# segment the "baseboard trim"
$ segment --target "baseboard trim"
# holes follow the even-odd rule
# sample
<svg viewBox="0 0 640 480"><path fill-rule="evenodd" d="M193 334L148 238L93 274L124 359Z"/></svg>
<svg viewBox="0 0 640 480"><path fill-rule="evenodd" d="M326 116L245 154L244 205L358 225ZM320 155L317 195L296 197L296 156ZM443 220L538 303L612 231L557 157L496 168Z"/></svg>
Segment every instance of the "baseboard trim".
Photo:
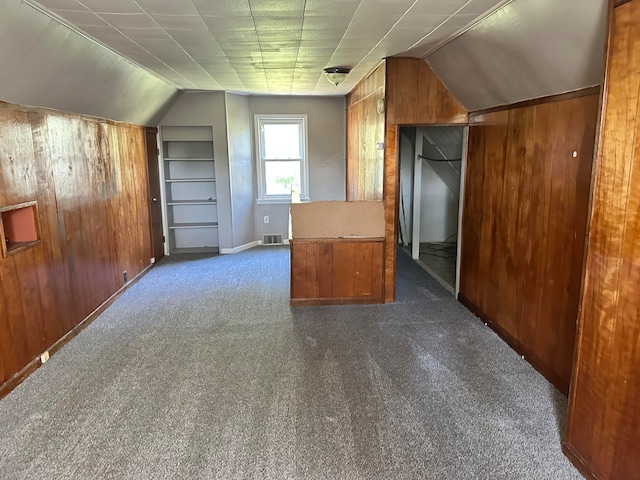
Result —
<svg viewBox="0 0 640 480"><path fill-rule="evenodd" d="M338 297L334 298L290 298L290 307L303 306L319 306L342 305L349 305L356 304L360 305L365 304L380 304L384 303L384 299L381 297Z"/></svg>
<svg viewBox="0 0 640 480"><path fill-rule="evenodd" d="M520 355L536 370L542 375L562 393L567 397L569 392L569 384L551 370L534 354L503 328L494 321L471 301L460 292L457 299L468 309L478 317L500 337L514 350Z"/></svg>
<svg viewBox="0 0 640 480"><path fill-rule="evenodd" d="M51 357L68 343L90 324L120 296L130 287L134 284L152 268L155 264L149 264L138 274L126 283L99 306L77 325L58 340L46 350ZM31 374L39 368L42 364L40 354L0 386L0 399L4 398L20 384Z"/></svg>
<svg viewBox="0 0 640 480"><path fill-rule="evenodd" d="M261 244L259 243L262 243L258 241L254 241L249 243L232 248L221 248L220 250L220 254L233 254L241 252L255 247Z"/></svg>
<svg viewBox="0 0 640 480"><path fill-rule="evenodd" d="M587 461L574 448L574 447L565 440L563 440L562 445L562 450L564 454L571 462L576 468L586 479L593 480L603 480L603 477L594 472Z"/></svg>

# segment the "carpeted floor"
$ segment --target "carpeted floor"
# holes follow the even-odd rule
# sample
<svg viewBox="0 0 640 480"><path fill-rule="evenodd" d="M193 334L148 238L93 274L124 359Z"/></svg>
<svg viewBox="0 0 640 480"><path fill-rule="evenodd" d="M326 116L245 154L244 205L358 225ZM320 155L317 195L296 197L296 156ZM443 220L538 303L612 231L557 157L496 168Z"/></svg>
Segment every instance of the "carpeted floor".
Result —
<svg viewBox="0 0 640 480"><path fill-rule="evenodd" d="M398 302L372 306L311 307L289 309L288 248L265 247L227 256L175 255L162 261L87 328L0 403L0 477L4 479L402 479L567 479L582 478L561 453L561 434L566 414L566 399L402 252L398 254Z"/></svg>

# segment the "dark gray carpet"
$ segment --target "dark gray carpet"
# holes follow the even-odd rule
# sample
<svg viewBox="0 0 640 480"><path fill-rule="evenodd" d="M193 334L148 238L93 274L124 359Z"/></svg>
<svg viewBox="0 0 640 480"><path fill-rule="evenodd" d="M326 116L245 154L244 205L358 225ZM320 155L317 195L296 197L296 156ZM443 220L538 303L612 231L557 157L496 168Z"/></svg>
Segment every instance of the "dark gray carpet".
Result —
<svg viewBox="0 0 640 480"><path fill-rule="evenodd" d="M229 256L174 256L164 260L119 299L92 324L0 403L0 477L7 479L159 479L166 478L241 479L565 479L582 478L563 456L560 445L567 400L494 334L402 253L398 253L398 302L388 305L289 308L288 248L264 247Z"/></svg>

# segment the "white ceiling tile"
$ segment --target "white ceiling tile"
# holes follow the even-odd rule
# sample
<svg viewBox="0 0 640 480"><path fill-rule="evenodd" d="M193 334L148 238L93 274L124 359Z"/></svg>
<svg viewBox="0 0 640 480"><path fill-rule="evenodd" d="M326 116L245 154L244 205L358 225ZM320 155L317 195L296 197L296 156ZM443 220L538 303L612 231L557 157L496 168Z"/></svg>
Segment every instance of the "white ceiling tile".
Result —
<svg viewBox="0 0 640 480"><path fill-rule="evenodd" d="M148 14L144 13L122 14L117 14L103 13L99 15L103 20L117 28L157 28L157 24Z"/></svg>
<svg viewBox="0 0 640 480"><path fill-rule="evenodd" d="M193 4L200 15L227 16L250 16L251 12L248 0L215 0L215 2L210 0L193 0Z"/></svg>
<svg viewBox="0 0 640 480"><path fill-rule="evenodd" d="M374 20L380 17L394 17L398 18L410 9L414 3L414 0L396 0L392 1L384 0L369 0L365 2L361 2L356 13L356 16L366 19Z"/></svg>
<svg viewBox="0 0 640 480"><path fill-rule="evenodd" d="M76 0L39 0L36 2L45 8L53 10L78 10L76 11L88 10L85 6L81 4Z"/></svg>
<svg viewBox="0 0 640 480"><path fill-rule="evenodd" d="M103 20L95 13L88 11L54 10L54 12L71 24L79 27L90 26L105 26L109 24Z"/></svg>
<svg viewBox="0 0 640 480"><path fill-rule="evenodd" d="M335 52L335 48L318 48L310 49L312 48L301 47L298 52L298 59L312 59L317 56L320 57L324 57L331 56Z"/></svg>
<svg viewBox="0 0 640 480"><path fill-rule="evenodd" d="M79 0L82 4L90 10L97 13L140 13L143 11L134 0L111 0L107 1L103 0Z"/></svg>
<svg viewBox="0 0 640 480"><path fill-rule="evenodd" d="M249 0L251 11L254 16L277 14L288 12L304 12L305 0L289 0L285 1L279 0Z"/></svg>
<svg viewBox="0 0 640 480"><path fill-rule="evenodd" d="M305 6L305 16L310 15L324 15L346 17L351 18L361 2L361 0L307 0Z"/></svg>
<svg viewBox="0 0 640 480"><path fill-rule="evenodd" d="M455 27L460 28L465 27L473 23L477 17L474 15L462 15L458 14L453 16L446 21L444 25L448 27L454 28Z"/></svg>
<svg viewBox="0 0 640 480"><path fill-rule="evenodd" d="M199 14L192 2L183 0L136 0L137 4L145 11L150 14L184 15L197 15Z"/></svg>
<svg viewBox="0 0 640 480"><path fill-rule="evenodd" d="M495 10L501 6L506 3L506 0L471 0L468 4L463 7L459 12L461 14L472 14L478 16L483 16L488 13Z"/></svg>
<svg viewBox="0 0 640 480"><path fill-rule="evenodd" d="M102 42L106 45L112 46L110 42L114 41L120 38L127 38L120 32L112 26L88 26L83 30L89 35Z"/></svg>
<svg viewBox="0 0 640 480"><path fill-rule="evenodd" d="M303 29L301 39L305 41L316 41L322 43L327 42L325 41L339 42L344 35L347 29L339 28L341 29L317 29L309 30Z"/></svg>
<svg viewBox="0 0 640 480"><path fill-rule="evenodd" d="M351 20L351 17L341 16L320 15L316 16L304 16L303 29L308 30L331 29L346 29Z"/></svg>
<svg viewBox="0 0 640 480"><path fill-rule="evenodd" d="M301 39L302 35L302 31L298 29L292 29L283 32L269 31L258 31L258 37L261 43L268 42L272 42L282 44L288 44L292 42L297 42Z"/></svg>
<svg viewBox="0 0 640 480"><path fill-rule="evenodd" d="M450 18L450 15L441 15L421 14L419 15L408 15L402 18L394 28L397 29L421 30L426 31L443 23Z"/></svg>
<svg viewBox="0 0 640 480"><path fill-rule="evenodd" d="M348 30L353 30L370 32L374 32L378 34L383 33L391 29L397 21L401 18L401 14L390 14L383 16L368 16L366 17L358 15L354 16L353 20L349 25Z"/></svg>
<svg viewBox="0 0 640 480"><path fill-rule="evenodd" d="M300 30L303 24L303 20L301 16L296 17L254 17L256 31L267 31L286 32L287 30L294 29Z"/></svg>
<svg viewBox="0 0 640 480"><path fill-rule="evenodd" d="M253 18L249 17L229 17L207 16L203 16L203 19L208 27L212 32L223 32L246 31L255 31L255 26Z"/></svg>
<svg viewBox="0 0 640 480"><path fill-rule="evenodd" d="M132 39L136 41L141 40L163 40L169 38L166 32L162 29L158 27L153 28L121 28L119 29L123 34Z"/></svg>
<svg viewBox="0 0 640 480"><path fill-rule="evenodd" d="M152 18L157 22L157 24L166 29L202 30L208 30L208 27L200 15L178 15L152 14Z"/></svg>
<svg viewBox="0 0 640 480"><path fill-rule="evenodd" d="M444 1L440 0L417 0L415 10L421 13L427 14L431 13L435 15L439 15L452 14L468 3L469 0L448 0Z"/></svg>

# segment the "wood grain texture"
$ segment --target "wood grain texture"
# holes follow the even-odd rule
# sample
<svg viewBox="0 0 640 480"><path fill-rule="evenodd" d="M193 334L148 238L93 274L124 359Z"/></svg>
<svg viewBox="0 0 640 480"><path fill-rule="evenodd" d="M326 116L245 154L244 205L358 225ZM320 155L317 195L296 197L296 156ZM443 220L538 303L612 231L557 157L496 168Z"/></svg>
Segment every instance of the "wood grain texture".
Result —
<svg viewBox="0 0 640 480"><path fill-rule="evenodd" d="M467 124L467 111L446 88L423 59L390 57L386 59L373 73L351 91L347 97L347 200L384 200L386 229L384 281L385 301L395 301L395 263L397 243L399 184L398 148L397 141L399 125ZM377 107L379 97L385 99L384 115L378 114ZM385 150L378 150L376 143L382 143Z"/></svg>
<svg viewBox="0 0 640 480"><path fill-rule="evenodd" d="M382 268L383 268L384 240L379 239L293 239L290 244L291 254L291 305L319 305L361 303L381 303L383 299Z"/></svg>
<svg viewBox="0 0 640 480"><path fill-rule="evenodd" d="M587 252L580 312L579 329L570 398L568 428L564 446L570 458L592 477L610 480L640 478L640 299L638 292L640 277L640 0L633 0L614 8L610 30L605 88L598 157L595 175Z"/></svg>
<svg viewBox="0 0 640 480"><path fill-rule="evenodd" d="M398 238L399 182L399 162L398 133L401 125L467 124L468 119L466 110L446 88L423 59L413 58L399 58L393 57L386 59L386 107L383 196L385 204L386 236L385 269L385 301L395 301L396 253Z"/></svg>
<svg viewBox="0 0 640 480"><path fill-rule="evenodd" d="M511 345L563 392L567 393L570 379L584 244L599 95L592 95L562 101L500 111L475 117L469 133L468 159L462 225L460 296Z"/></svg>
<svg viewBox="0 0 640 480"><path fill-rule="evenodd" d="M383 183L383 167L384 155L383 151L377 149L377 144L384 142L384 115L377 112L377 105L379 100L384 99L385 91L385 69L383 63L367 77L347 96L347 186L346 199L352 201L382 201Z"/></svg>
<svg viewBox="0 0 640 480"><path fill-rule="evenodd" d="M0 396L6 394L33 364L35 359L71 331L124 285L123 271L132 279L150 263L151 247L144 128L49 110L0 104L0 207L37 200L38 218L42 240L40 244L0 260L0 279L2 286L0 297Z"/></svg>

